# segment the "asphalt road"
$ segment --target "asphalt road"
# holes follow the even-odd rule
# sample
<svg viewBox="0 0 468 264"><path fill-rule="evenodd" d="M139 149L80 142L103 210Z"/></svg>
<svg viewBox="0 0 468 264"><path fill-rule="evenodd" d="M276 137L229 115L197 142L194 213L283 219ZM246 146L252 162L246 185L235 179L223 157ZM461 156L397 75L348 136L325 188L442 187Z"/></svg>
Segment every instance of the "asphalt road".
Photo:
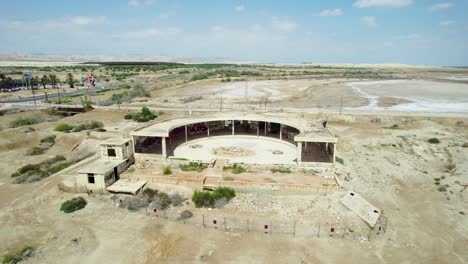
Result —
<svg viewBox="0 0 468 264"><path fill-rule="evenodd" d="M49 99L58 98L59 96L62 97L83 94L104 89L121 87L122 86L126 85L130 85L130 83L118 83L120 84L109 85L105 87L103 86L96 86L87 88L87 89L83 87L82 89L75 91L60 93L60 94L56 92L56 89L51 89L49 90L53 93L48 93L47 97L47 99L45 95L37 95L34 97L32 96L28 97L24 97L16 99L4 100L0 100L0 103L20 103L31 102L35 100L38 101ZM132 83L133 86L136 83Z"/></svg>

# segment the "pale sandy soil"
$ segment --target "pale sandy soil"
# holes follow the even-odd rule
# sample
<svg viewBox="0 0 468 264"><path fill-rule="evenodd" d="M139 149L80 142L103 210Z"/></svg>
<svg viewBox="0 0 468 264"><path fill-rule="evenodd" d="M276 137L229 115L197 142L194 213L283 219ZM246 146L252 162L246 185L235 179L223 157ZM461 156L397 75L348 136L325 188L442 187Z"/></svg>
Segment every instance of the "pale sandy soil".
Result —
<svg viewBox="0 0 468 264"><path fill-rule="evenodd" d="M69 215L60 213L58 209L62 201L73 196L57 190L57 183L63 179L59 176L53 176L40 182L24 185L11 185L9 174L21 165L27 143L15 150L4 147L10 142L19 142L25 137L17 128L0 131L2 148L0 199L0 238L0 254L14 251L26 245L36 245L39 254L25 263L33 263L262 263L465 263L468 258L468 222L467 218L468 148L462 146L468 141L467 118L340 116L329 115L329 125L338 137L338 156L344 160L344 165L338 164L336 170L346 189L355 191L383 210L389 221L388 229L384 238L370 241L330 238L307 238L282 235L266 235L262 233L230 232L162 221L146 216L144 211L133 213L112 206L109 196L86 198L89 203L85 209ZM241 193L224 209L197 211L192 205L171 209L175 213L186 207L198 215L202 213L215 216L246 217L284 221L295 219L311 223L320 220L330 224L363 225L362 221L337 202L344 193L324 194L259 194L257 198ZM88 119L100 119L108 128L119 125L125 112L96 111L62 120L72 122ZM71 141L86 139L86 134L72 135L59 135L60 143L55 150L73 156ZM53 122L34 125L38 137L52 132ZM438 192L434 177L449 186L446 192ZM256 213L260 205L250 205L249 199L272 204ZM434 136L442 142L434 146L426 141ZM155 186L169 192L179 189L169 186ZM184 188L181 192L189 197L191 191ZM396 124L402 129L384 129ZM446 169L448 164L455 164L455 170ZM37 138L26 141L34 143ZM71 242L78 237L78 243Z"/></svg>

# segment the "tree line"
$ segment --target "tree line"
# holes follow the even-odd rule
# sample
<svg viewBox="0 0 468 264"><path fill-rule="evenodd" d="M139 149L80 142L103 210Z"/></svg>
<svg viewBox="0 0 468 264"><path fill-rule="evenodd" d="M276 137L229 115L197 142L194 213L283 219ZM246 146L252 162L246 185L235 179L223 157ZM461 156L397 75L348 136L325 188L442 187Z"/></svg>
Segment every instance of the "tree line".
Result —
<svg viewBox="0 0 468 264"><path fill-rule="evenodd" d="M22 79L14 79L0 72L0 90L5 91L8 89L23 87L25 87L28 89L37 89L41 86L46 90L50 85L50 88L57 88L61 81L57 75L53 74L46 75L45 73L42 77L35 76L28 80L25 77L28 75L24 75ZM65 81L69 86L70 88L74 88L76 81L71 73L69 73Z"/></svg>

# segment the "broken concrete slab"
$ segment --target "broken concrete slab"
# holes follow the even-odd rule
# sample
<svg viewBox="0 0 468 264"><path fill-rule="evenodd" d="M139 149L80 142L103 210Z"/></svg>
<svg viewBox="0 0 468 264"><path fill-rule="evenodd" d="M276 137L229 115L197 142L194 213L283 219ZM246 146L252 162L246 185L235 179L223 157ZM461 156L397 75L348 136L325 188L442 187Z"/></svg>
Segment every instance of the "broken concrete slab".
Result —
<svg viewBox="0 0 468 264"><path fill-rule="evenodd" d="M353 191L348 191L347 193L340 201L342 204L356 214L372 227L375 226L381 214L381 210L376 207L370 203L365 199L355 192Z"/></svg>

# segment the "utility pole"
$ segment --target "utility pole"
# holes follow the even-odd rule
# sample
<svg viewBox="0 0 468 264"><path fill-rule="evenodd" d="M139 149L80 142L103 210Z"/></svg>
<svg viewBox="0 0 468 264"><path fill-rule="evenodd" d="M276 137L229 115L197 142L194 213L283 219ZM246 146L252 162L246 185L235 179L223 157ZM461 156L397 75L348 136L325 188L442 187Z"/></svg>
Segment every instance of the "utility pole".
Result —
<svg viewBox="0 0 468 264"><path fill-rule="evenodd" d="M342 114L343 100L343 96L341 96L340 110L340 117Z"/></svg>
<svg viewBox="0 0 468 264"><path fill-rule="evenodd" d="M220 104L220 112L222 112L223 102L222 92L221 91Z"/></svg>

